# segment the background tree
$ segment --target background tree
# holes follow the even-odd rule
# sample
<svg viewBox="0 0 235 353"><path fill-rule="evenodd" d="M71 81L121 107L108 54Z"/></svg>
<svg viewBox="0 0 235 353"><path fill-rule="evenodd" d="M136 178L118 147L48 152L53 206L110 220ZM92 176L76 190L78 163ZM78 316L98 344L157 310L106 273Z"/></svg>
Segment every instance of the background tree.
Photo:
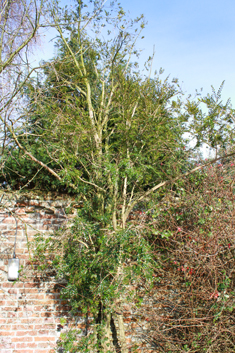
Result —
<svg viewBox="0 0 235 353"><path fill-rule="evenodd" d="M0 77L1 75L0 86L1 96L0 101L1 137L2 143L1 152L2 150L1 164L4 165L5 157L3 155L6 145L9 144L11 137L10 129L17 130L21 123L21 105L23 101L21 93L23 87L34 70L29 66L28 55L35 45L39 35L39 30L42 24L42 18L45 8L46 3L42 1L25 1L21 0L5 1L0 1Z"/></svg>
<svg viewBox="0 0 235 353"><path fill-rule="evenodd" d="M215 157L224 156L225 152L232 151L234 144L234 137L235 125L234 110L231 105L231 101L229 100L224 104L221 97L224 82L223 81L217 92L212 85L212 94L208 94L204 97L198 96L197 100L191 101L189 98L186 104L186 108L190 123L189 126L189 131L195 138L197 147L202 145L207 146Z"/></svg>

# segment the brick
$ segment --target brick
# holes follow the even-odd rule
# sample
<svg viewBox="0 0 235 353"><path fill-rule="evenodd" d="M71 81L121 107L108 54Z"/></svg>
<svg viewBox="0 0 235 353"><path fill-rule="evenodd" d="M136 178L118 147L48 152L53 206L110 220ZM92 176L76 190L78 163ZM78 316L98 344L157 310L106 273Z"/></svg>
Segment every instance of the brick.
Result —
<svg viewBox="0 0 235 353"><path fill-rule="evenodd" d="M30 353L34 352L30 349L16 349L18 350L14 350L13 353Z"/></svg>
<svg viewBox="0 0 235 353"><path fill-rule="evenodd" d="M21 316L20 320L20 323L23 324L27 324L31 323L29 324L39 323L40 321L41 320L37 317L34 318L30 316L31 317L23 318Z"/></svg>
<svg viewBox="0 0 235 353"><path fill-rule="evenodd" d="M0 337L3 336L8 336L6 337L13 336L15 335L15 332L11 331L10 332L8 331L1 331L0 329Z"/></svg>
<svg viewBox="0 0 235 353"><path fill-rule="evenodd" d="M47 342L43 343L39 343L38 346L40 348L46 348L44 349L48 348L46 349L51 348L52 344L50 343L45 343Z"/></svg>
<svg viewBox="0 0 235 353"><path fill-rule="evenodd" d="M16 331L16 336L35 336L37 335L37 331L31 331L25 330L27 331Z"/></svg>
<svg viewBox="0 0 235 353"><path fill-rule="evenodd" d="M39 231L38 230L28 229L27 228L26 235L29 237L27 238L32 237L39 233Z"/></svg>
<svg viewBox="0 0 235 353"><path fill-rule="evenodd" d="M28 205L33 206L41 206L42 202L41 204L41 201L37 200L29 200Z"/></svg>
<svg viewBox="0 0 235 353"><path fill-rule="evenodd" d="M23 292L22 290L22 294L27 293L28 296L28 293L38 293L39 291L39 289L37 288L31 288L29 289L28 287L26 290L25 288Z"/></svg>
<svg viewBox="0 0 235 353"><path fill-rule="evenodd" d="M7 330L11 330L12 328L12 326L10 325L1 325L0 328L0 330L6 331Z"/></svg>
<svg viewBox="0 0 235 353"><path fill-rule="evenodd" d="M29 205L29 201L28 200L24 200L24 202L22 199L21 201L17 201L16 204L17 207L25 207Z"/></svg>
<svg viewBox="0 0 235 353"><path fill-rule="evenodd" d="M55 293L51 294L47 294L46 297L46 298L51 299L56 299L54 298L58 299L60 297L60 293Z"/></svg>
<svg viewBox="0 0 235 353"><path fill-rule="evenodd" d="M58 217L56 215L52 214L42 214L44 215L40 215L40 219L44 219L42 220L47 219L55 219Z"/></svg>
<svg viewBox="0 0 235 353"><path fill-rule="evenodd" d="M38 283L25 283L24 288L33 288L38 286Z"/></svg>
<svg viewBox="0 0 235 353"><path fill-rule="evenodd" d="M32 299L36 300L40 300L45 298L45 294L41 293L40 294L36 293L38 294L34 293L27 293L27 298L26 300Z"/></svg>
<svg viewBox="0 0 235 353"><path fill-rule="evenodd" d="M55 324L53 323L49 324L51 323L47 324L44 323L40 325L35 325L35 330L46 330L55 328Z"/></svg>
<svg viewBox="0 0 235 353"><path fill-rule="evenodd" d="M7 349L14 349L15 348L15 344L7 343L5 343L1 344L0 342L0 351L1 353L5 350L4 349L6 350Z"/></svg>
<svg viewBox="0 0 235 353"><path fill-rule="evenodd" d="M13 342L18 342L16 343L25 342L33 342L33 338L31 337L14 337L10 340Z"/></svg>
<svg viewBox="0 0 235 353"><path fill-rule="evenodd" d="M4 305L9 306L16 306L18 304L17 301L17 300L13 301L6 301L4 304ZM0 304L1 306L1 301Z"/></svg>
<svg viewBox="0 0 235 353"><path fill-rule="evenodd" d="M60 304L60 301L58 300L49 299L45 299L43 303L44 303L45 306L45 304L48 305Z"/></svg>
<svg viewBox="0 0 235 353"><path fill-rule="evenodd" d="M6 319L6 324L12 324L16 322L15 318L10 318L12 319L7 318L9 319Z"/></svg>
<svg viewBox="0 0 235 353"><path fill-rule="evenodd" d="M19 324L17 325L12 325L12 329L15 330L32 330L34 329L34 325L30 324L26 325L28 324L25 325Z"/></svg>
<svg viewBox="0 0 235 353"><path fill-rule="evenodd" d="M7 230L7 225L0 224L0 231Z"/></svg>
<svg viewBox="0 0 235 353"><path fill-rule="evenodd" d="M11 231L8 229L9 230L2 231L2 235L5 235L7 238L6 242L7 244L12 243L14 244L15 236L16 231L14 230L15 231ZM19 235L17 231L17 236ZM10 228L12 229L11 226ZM18 241L18 236L17 239Z"/></svg>
<svg viewBox="0 0 235 353"><path fill-rule="evenodd" d="M15 214L18 214L16 215L21 214L25 214L26 210L26 208L22 208L24 207L15 209Z"/></svg>
<svg viewBox="0 0 235 353"><path fill-rule="evenodd" d="M29 343L16 343L16 348L37 348L37 344L35 343L31 343L27 342Z"/></svg>
<svg viewBox="0 0 235 353"><path fill-rule="evenodd" d="M23 286L23 283L18 282L14 283L6 282L1 284L2 288L23 288L24 284Z"/></svg>
<svg viewBox="0 0 235 353"><path fill-rule="evenodd" d="M35 208L33 206L29 206L24 208L25 213L34 213L35 212Z"/></svg>
<svg viewBox="0 0 235 353"><path fill-rule="evenodd" d="M53 324L56 322L57 322L55 317L45 317L44 319L44 316L40 319L47 324L50 324L48 323Z"/></svg>
<svg viewBox="0 0 235 353"><path fill-rule="evenodd" d="M3 219L2 222L4 224L15 224L16 222L14 217L7 217Z"/></svg>
<svg viewBox="0 0 235 353"><path fill-rule="evenodd" d="M20 308L17 307L13 307L13 306L8 307L4 306L4 308L3 306L1 310L4 311L16 311Z"/></svg>
<svg viewBox="0 0 235 353"><path fill-rule="evenodd" d="M17 257L20 257L20 254L23 254L28 253L28 250L23 248L23 249L18 247L16 253L17 253Z"/></svg>
<svg viewBox="0 0 235 353"><path fill-rule="evenodd" d="M29 225L36 225L38 222L36 217L32 218L27 217L29 216L24 216L24 215L20 217L21 223L24 223L22 224L26 223L27 225L31 224Z"/></svg>
<svg viewBox="0 0 235 353"><path fill-rule="evenodd" d="M6 319L1 318L0 320L0 324L7 324L8 322L8 320Z"/></svg>
<svg viewBox="0 0 235 353"><path fill-rule="evenodd" d="M9 318L17 317L17 313L15 312L8 312L7 315L8 319Z"/></svg>
<svg viewBox="0 0 235 353"><path fill-rule="evenodd" d="M4 300L8 298L10 296L6 293L1 293L0 296L0 300Z"/></svg>
<svg viewBox="0 0 235 353"><path fill-rule="evenodd" d="M54 342L58 339L56 337L50 336L45 336L47 337L41 336L37 336L39 337L34 337L34 341L37 342Z"/></svg>
<svg viewBox="0 0 235 353"><path fill-rule="evenodd" d="M18 293L17 289L9 289L8 292L10 294L17 294Z"/></svg>
<svg viewBox="0 0 235 353"><path fill-rule="evenodd" d="M20 259L21 261L24 260L28 260L29 259L29 255L28 254L26 255L20 255ZM17 253L17 252L16 251L16 253Z"/></svg>
<svg viewBox="0 0 235 353"><path fill-rule="evenodd" d="M40 306L34 306L34 310L39 312L44 311L44 312L50 310L51 312L50 308L46 308L42 305Z"/></svg>
<svg viewBox="0 0 235 353"><path fill-rule="evenodd" d="M50 333L50 331L48 330L38 330L38 335L41 335L39 336L44 335L49 335Z"/></svg>

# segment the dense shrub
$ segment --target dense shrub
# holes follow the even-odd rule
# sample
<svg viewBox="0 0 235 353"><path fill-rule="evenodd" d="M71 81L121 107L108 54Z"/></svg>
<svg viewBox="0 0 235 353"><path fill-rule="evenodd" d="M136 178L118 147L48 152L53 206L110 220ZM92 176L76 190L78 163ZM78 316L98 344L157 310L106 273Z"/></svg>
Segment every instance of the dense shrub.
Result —
<svg viewBox="0 0 235 353"><path fill-rule="evenodd" d="M195 177L192 183L188 180L178 185L177 194L173 191L165 197L163 202L151 211L153 219L145 226L152 228L155 259L162 264L156 271L161 280L153 294L153 301L154 305L146 309L146 315L150 321L150 328L146 339L157 352L190 352L195 353L208 352L235 352L235 292L234 288L235 276L235 244L234 221L235 212L234 163L230 162L225 165L219 164L207 167Z"/></svg>

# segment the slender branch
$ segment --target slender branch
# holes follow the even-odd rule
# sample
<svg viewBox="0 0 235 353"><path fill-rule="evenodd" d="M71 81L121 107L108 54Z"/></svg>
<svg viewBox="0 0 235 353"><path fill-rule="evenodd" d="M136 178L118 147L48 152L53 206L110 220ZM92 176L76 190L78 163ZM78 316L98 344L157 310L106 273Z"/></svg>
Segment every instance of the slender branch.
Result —
<svg viewBox="0 0 235 353"><path fill-rule="evenodd" d="M156 185L152 188L147 191L142 195L132 202L126 211L125 215L126 219L134 206L144 199L149 195L154 192L158 189L164 186L175 182L205 167L214 163L219 160L235 155L235 152L231 152L233 153L227 154L227 155L222 157L218 157L214 159L209 162L194 168L191 170L171 180L167 180Z"/></svg>
<svg viewBox="0 0 235 353"><path fill-rule="evenodd" d="M30 71L25 78L20 84L17 88L12 94L11 96L6 102L0 109L0 113L8 106L9 106L12 101L20 91L23 87L27 81L28 79L35 70L40 69L45 66L46 66L46 64L44 65L39 67L35 67L32 69Z"/></svg>
<svg viewBox="0 0 235 353"><path fill-rule="evenodd" d="M6 61L0 66L0 73L2 73L6 67L7 67L11 64L15 57L19 54L22 49L26 47L35 35L40 25L39 24L40 17L41 13L38 14L36 10L36 17L35 21L36 21L32 31L30 35L25 39L21 45L19 45L17 49L12 53L10 55ZM41 4L40 9L42 5L42 1Z"/></svg>
<svg viewBox="0 0 235 353"><path fill-rule="evenodd" d="M127 188L127 175L124 179L123 192L123 197L122 212L122 226L124 230L125 227L126 218L125 215L126 204Z"/></svg>

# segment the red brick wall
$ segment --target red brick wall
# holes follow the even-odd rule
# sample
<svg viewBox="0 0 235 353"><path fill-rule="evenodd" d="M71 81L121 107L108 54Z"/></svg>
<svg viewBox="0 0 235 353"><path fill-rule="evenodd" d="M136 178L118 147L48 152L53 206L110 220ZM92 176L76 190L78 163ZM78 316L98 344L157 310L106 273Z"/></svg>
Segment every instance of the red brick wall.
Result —
<svg viewBox="0 0 235 353"><path fill-rule="evenodd" d="M33 236L40 231L44 233L51 232L61 226L67 219L64 209L68 202L61 197L56 197L52 200L43 200L38 197L33 198L25 197L17 198L17 196L9 194L2 194L0 214L0 327L0 353L11 353L15 352L20 353L34 353L49 352L55 345L60 333L60 316L67 316L66 307L59 298L59 294L55 287L55 283L38 281L33 271L31 271L30 256L28 248L29 242L33 240ZM19 281L15 283L7 281L7 272L8 258L12 258L16 228L17 226L16 257L20 259L20 265L24 266Z"/></svg>
<svg viewBox="0 0 235 353"><path fill-rule="evenodd" d="M66 302L61 302L58 284L51 281L43 281L36 277L35 271L32 270L30 245L34 239L34 235L40 232L47 234L58 228L68 220L64 210L69 206L76 206L73 200L62 196L40 196L31 195L19 196L8 193L1 193L0 198L0 292L0 353L47 353L52 352L60 335L61 330L66 330L67 326L62 327L60 319L66 317L70 323ZM142 347L144 330L148 324L142 314L135 311L131 305L125 305L123 309L123 313L127 344L129 348L137 345L139 351L150 352L152 351ZM17 226L16 257L20 259L20 263L23 267L19 281L14 283L7 280L7 271L8 259L12 258L16 228ZM85 331L85 323L82 315L76 318L77 328L81 329L81 336Z"/></svg>

